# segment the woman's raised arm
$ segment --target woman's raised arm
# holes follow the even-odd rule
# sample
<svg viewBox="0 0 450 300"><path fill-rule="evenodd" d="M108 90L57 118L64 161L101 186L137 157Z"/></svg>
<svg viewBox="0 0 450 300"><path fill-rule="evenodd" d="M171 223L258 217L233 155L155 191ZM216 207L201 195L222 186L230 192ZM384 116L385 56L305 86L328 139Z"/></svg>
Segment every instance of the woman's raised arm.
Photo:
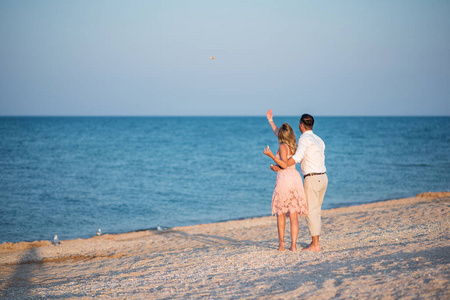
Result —
<svg viewBox="0 0 450 300"><path fill-rule="evenodd" d="M279 130L273 121L273 118L272 109L269 109L266 113L267 118L275 135L278 137L278 134Z"/></svg>

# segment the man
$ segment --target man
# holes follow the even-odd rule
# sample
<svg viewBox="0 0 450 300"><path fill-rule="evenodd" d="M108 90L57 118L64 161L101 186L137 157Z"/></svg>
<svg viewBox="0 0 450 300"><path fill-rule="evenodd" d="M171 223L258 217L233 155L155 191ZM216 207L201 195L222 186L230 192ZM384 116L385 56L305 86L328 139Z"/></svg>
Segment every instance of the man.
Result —
<svg viewBox="0 0 450 300"><path fill-rule="evenodd" d="M314 251L320 251L319 237L321 233L321 208L327 187L328 181L326 173L324 149L325 151L325 145L321 138L313 133L314 118L308 114L303 114L300 119L299 128L302 134L299 139L296 152L286 163L275 157L269 148L264 149L264 153L273 159L277 166L272 166L271 170L278 171L296 163L301 163L301 169L304 179L304 186L309 213L306 219L312 239L311 244L303 250ZM267 113L268 120L275 134L278 134L278 129L273 120L272 110L270 109Z"/></svg>

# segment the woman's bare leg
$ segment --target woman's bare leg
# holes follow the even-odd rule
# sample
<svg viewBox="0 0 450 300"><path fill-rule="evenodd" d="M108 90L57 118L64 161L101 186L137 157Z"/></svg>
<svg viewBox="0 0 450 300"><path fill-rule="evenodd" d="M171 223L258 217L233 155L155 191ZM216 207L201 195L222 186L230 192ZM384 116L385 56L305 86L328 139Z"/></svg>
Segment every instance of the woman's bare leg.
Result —
<svg viewBox="0 0 450 300"><path fill-rule="evenodd" d="M279 249L277 250L281 251L284 250L284 245L285 247L284 240L285 222L285 214L283 213L284 214L277 215L278 237L279 235Z"/></svg>
<svg viewBox="0 0 450 300"><path fill-rule="evenodd" d="M292 251L296 251L297 250L296 245L299 229L298 218L298 213L296 212L288 214L290 215L290 220L291 242L291 246L290 250Z"/></svg>

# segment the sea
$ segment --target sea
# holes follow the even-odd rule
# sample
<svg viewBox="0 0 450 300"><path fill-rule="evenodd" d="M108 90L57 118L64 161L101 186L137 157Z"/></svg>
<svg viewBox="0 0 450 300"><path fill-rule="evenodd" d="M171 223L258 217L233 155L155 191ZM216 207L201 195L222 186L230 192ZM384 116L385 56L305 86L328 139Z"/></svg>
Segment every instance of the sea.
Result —
<svg viewBox="0 0 450 300"><path fill-rule="evenodd" d="M269 169L272 160L262 153L267 144L273 150L278 149L278 142L265 117L0 117L0 243L42 240L52 240L56 234L60 240L93 237L99 229L110 234L175 227L257 217L270 215L272 194L277 174ZM314 131L326 144L326 164L329 183L322 209L327 209L413 196L419 193L450 190L450 117L316 117ZM275 124L290 123L299 138L298 117L274 117Z"/></svg>

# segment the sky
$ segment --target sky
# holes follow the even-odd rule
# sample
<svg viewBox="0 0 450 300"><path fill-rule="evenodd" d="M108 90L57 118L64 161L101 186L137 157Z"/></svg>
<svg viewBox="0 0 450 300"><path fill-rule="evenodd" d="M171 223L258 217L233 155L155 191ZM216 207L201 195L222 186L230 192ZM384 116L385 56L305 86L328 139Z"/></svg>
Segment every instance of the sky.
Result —
<svg viewBox="0 0 450 300"><path fill-rule="evenodd" d="M0 0L0 116L264 116L267 109L272 108L275 115L299 116L304 113L323 116L450 116L450 1L419 0L333 1L195 1L151 0L141 1L88 0L84 1Z"/></svg>

